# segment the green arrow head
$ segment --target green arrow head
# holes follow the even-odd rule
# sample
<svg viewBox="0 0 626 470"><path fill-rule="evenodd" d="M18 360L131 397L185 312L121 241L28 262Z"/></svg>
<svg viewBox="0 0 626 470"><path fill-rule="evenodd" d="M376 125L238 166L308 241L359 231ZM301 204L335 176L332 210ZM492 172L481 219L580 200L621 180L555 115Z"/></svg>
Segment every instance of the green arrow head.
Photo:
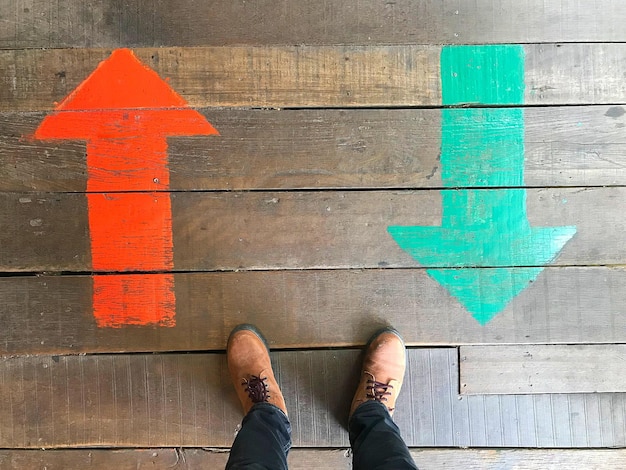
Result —
<svg viewBox="0 0 626 470"><path fill-rule="evenodd" d="M535 268L506 268L460 269L427 269L429 275L447 289L449 293L459 301L481 325L485 325L504 309L508 303L537 278L543 267Z"/></svg>
<svg viewBox="0 0 626 470"><path fill-rule="evenodd" d="M468 230L437 227L408 227L392 226L387 229L398 244L423 266L431 268L426 271L463 304L479 323L485 324L506 307L506 305L537 277L545 265L551 262L577 231L573 226L529 228L516 233L499 232L495 230ZM457 267L463 269L440 269Z"/></svg>
<svg viewBox="0 0 626 470"><path fill-rule="evenodd" d="M513 232L507 232L493 226L487 225L485 227L472 229L416 226L389 226L388 231L401 248L406 251L416 260L425 267L506 267L525 266L540 267L550 263L576 232L576 228L571 226L557 227L521 228Z"/></svg>

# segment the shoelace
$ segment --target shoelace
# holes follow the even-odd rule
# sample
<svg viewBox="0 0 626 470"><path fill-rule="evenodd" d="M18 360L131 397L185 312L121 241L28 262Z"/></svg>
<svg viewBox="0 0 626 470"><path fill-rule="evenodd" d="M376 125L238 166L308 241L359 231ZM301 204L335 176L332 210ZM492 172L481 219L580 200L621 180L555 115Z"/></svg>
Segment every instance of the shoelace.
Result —
<svg viewBox="0 0 626 470"><path fill-rule="evenodd" d="M368 379L366 388L367 392L367 397L375 400L381 402L387 402L387 397L391 395L391 391L387 390L394 387L391 385L380 382L374 380Z"/></svg>
<svg viewBox="0 0 626 470"><path fill-rule="evenodd" d="M266 383L267 377L261 378L257 376L251 375L249 380L243 379L242 385L245 385L245 390L248 394L253 403L267 402L270 398L269 391L268 387Z"/></svg>

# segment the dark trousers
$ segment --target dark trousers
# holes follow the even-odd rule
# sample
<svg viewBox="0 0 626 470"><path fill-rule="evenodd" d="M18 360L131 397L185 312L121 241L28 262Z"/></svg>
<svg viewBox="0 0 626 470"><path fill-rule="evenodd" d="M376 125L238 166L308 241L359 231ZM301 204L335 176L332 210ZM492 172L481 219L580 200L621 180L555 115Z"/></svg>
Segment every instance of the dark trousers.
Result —
<svg viewBox="0 0 626 470"><path fill-rule="evenodd" d="M260 403L255 405L245 417L239 432L232 447L226 469L280 470L287 469L287 455L291 445L291 426L285 414L279 408L267 403ZM399 429L393 421L384 405L375 401L369 401L359 406L352 415L349 424L349 436L353 454L353 468L357 470L417 469L406 445L400 435Z"/></svg>

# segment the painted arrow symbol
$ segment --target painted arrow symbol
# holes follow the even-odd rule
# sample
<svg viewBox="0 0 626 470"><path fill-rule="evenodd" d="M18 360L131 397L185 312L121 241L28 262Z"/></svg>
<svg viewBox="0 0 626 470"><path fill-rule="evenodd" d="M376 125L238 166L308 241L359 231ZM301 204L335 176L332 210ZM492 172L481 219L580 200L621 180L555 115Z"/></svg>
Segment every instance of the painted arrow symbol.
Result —
<svg viewBox="0 0 626 470"><path fill-rule="evenodd" d="M397 243L423 265L457 269L427 269L428 274L445 287L482 324L487 323L538 276L544 266L550 263L576 232L576 227L530 227L526 210L526 191L522 189L458 189L442 191L443 214L441 227L412 226L391 226L387 229ZM450 188L495 187L523 187L524 159L524 118L522 108L500 108L447 108L442 111L442 137L441 160L443 185ZM490 46L452 46L443 48L441 56L442 95L444 105L478 104L507 106L524 104L524 50L522 46L494 45Z"/></svg>
<svg viewBox="0 0 626 470"><path fill-rule="evenodd" d="M171 206L169 192L169 170L167 164L167 137L218 134L201 114L194 110L152 70L140 62L129 49L120 49L115 51L42 122L35 134L36 139L78 139L87 141L87 164L88 172L87 191L93 277L93 311L98 327L154 324L164 326L175 326L175 299L173 274L173 248Z"/></svg>

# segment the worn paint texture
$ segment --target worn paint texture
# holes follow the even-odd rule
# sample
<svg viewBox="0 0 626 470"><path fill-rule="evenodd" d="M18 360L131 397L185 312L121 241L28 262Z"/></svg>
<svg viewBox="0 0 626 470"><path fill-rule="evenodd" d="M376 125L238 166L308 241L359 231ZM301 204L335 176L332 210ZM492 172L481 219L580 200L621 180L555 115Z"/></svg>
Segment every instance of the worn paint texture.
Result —
<svg viewBox="0 0 626 470"><path fill-rule="evenodd" d="M93 275L93 314L100 327L120 327L126 325L146 325L175 326L175 296L173 275L167 272L173 269L172 219L169 192L169 170L167 164L167 136L180 136L217 134L216 130L196 111L188 108L186 102L153 71L141 63L130 50L118 49L106 60L43 121L34 136L39 139L79 139L87 141L87 162L88 172L87 191Z"/></svg>
<svg viewBox="0 0 626 470"><path fill-rule="evenodd" d="M486 324L538 276L544 266L552 261L575 232L575 227L530 227L526 210L526 191L522 189L524 168L524 110L512 106L523 104L524 92L524 54L522 46L508 45L452 46L443 48L441 56L442 103L449 106L472 105L505 107L447 108L442 111L442 138L441 157L443 185L448 188L463 188L442 191L443 217L441 227L408 226L392 226L387 229L399 245L423 265L430 268L427 272L463 304L479 323Z"/></svg>

